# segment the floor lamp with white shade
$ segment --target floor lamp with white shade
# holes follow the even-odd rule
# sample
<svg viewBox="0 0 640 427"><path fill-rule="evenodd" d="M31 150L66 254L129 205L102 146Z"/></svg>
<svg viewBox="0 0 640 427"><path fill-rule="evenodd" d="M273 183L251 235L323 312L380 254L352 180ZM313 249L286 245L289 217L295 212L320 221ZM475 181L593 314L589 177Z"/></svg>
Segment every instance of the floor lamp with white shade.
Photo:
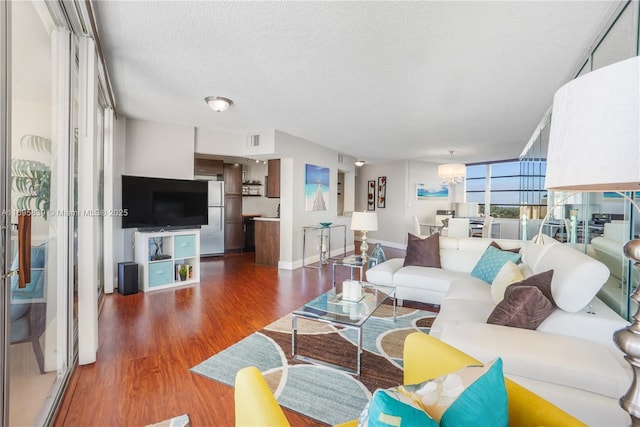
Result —
<svg viewBox="0 0 640 427"><path fill-rule="evenodd" d="M590 192L613 191L617 192L640 191L640 57L635 57L591 72L568 83L557 91L554 97L547 163L545 187L550 190ZM614 342L624 353L633 370L634 379L629 390L620 399L620 406L630 414L633 426L640 427L640 305L630 326L614 333ZM640 271L640 240L631 240L624 245L624 253ZM630 297L640 304L640 288L636 289Z"/></svg>

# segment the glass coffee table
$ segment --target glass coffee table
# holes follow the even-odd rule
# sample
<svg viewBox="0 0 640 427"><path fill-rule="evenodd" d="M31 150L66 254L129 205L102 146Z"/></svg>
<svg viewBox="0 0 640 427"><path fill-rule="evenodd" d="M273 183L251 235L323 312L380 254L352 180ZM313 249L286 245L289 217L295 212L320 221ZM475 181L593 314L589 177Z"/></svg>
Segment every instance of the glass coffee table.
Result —
<svg viewBox="0 0 640 427"><path fill-rule="evenodd" d="M362 328L365 322L369 319L376 309L382 305L386 299L391 299L393 306L393 321L396 321L396 288L391 286L383 286L360 282L363 288L363 297L357 301L342 300L342 293L337 291L335 287L302 306L292 312L292 357L297 360L305 361L338 369L351 374L360 375L362 347ZM350 368L314 358L309 356L298 354L297 344L297 324L298 318L327 323L334 326L353 329L357 331L357 351L356 370Z"/></svg>

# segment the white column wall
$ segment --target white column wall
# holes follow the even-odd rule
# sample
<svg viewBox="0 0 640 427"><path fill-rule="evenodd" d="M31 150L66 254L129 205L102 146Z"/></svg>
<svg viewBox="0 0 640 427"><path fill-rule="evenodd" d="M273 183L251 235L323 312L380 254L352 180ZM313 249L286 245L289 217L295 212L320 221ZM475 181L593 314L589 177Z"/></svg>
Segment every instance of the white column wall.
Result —
<svg viewBox="0 0 640 427"><path fill-rule="evenodd" d="M108 294L113 293L114 289L117 285L115 278L117 274L114 262L114 250L113 233L109 231L114 230L115 218L118 212L114 207L113 157L114 151L114 113L112 109L107 108L104 113L104 128L103 132L104 138L103 142L104 176L103 180L104 184L103 194L104 200L104 209L106 213L103 219L104 240L103 245L104 293Z"/></svg>
<svg viewBox="0 0 640 427"><path fill-rule="evenodd" d="M114 121L113 127L112 152L112 166L110 167L112 178L112 203L115 210L122 210L122 175L125 169L126 133L127 118L120 116ZM126 246L126 242L131 242L132 234L129 236L129 240L125 240L125 234L121 228L122 220L121 216L114 216L111 231L113 242L113 252L114 280L117 284L117 271L116 267L118 262L123 262L133 260L133 250L131 249L130 256L125 254L132 244Z"/></svg>
<svg viewBox="0 0 640 427"><path fill-rule="evenodd" d="M68 320L72 314L69 309L69 261L69 217L62 214L54 215L53 212L68 210L70 202L69 191L70 163L69 165L70 135L69 129L70 115L70 55L71 38L69 30L57 29L52 32L52 67L54 71L53 84L53 117L51 181L50 213L48 218L49 232L49 249L47 253L47 265L54 266L46 271L46 282L56 286L46 286L46 313L47 318L43 349L46 372L62 371L67 362L68 356L67 352Z"/></svg>
<svg viewBox="0 0 640 427"><path fill-rule="evenodd" d="M94 195L98 184L96 175L95 160L95 148L97 140L96 114L98 106L97 97L97 60L94 41L87 37L80 37L79 42L80 61L79 74L80 83L79 106L78 176L78 318L79 364L95 363L98 345L98 316L96 274L97 276L96 250L93 238L97 226L94 217L82 213L97 208L94 204Z"/></svg>

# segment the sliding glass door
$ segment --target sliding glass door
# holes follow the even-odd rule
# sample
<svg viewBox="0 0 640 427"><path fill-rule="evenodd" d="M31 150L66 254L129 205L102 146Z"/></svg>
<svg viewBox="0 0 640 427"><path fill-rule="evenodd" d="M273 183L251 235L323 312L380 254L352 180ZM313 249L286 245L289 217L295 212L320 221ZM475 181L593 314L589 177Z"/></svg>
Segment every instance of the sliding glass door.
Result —
<svg viewBox="0 0 640 427"><path fill-rule="evenodd" d="M70 155L70 80L71 34L56 24L51 4L40 1L3 2L3 34L10 42L2 52L7 80L2 96L6 101L6 122L3 127L3 173L2 224L6 227L2 244L4 277L2 281L4 322L2 359L5 367L3 374L3 425L18 426L47 425L69 370L70 255L72 249L69 226L73 213L70 208L69 183L73 167Z"/></svg>

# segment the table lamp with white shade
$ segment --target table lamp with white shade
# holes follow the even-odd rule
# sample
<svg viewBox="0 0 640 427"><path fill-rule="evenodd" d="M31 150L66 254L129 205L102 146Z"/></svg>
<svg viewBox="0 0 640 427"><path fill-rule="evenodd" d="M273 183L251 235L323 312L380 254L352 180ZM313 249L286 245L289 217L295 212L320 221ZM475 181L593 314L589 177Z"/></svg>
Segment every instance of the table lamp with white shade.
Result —
<svg viewBox="0 0 640 427"><path fill-rule="evenodd" d="M548 151L545 187L550 190L592 192L613 191L617 192L640 191L640 57L635 57L591 72L568 83L557 91L554 98ZM633 426L640 426L640 290L636 289L631 298L639 303L638 309L630 326L614 333L614 342L624 353L633 370L634 380L629 390L620 400L620 406L630 414ZM635 265L640 270L640 240L631 240L624 245L624 253Z"/></svg>
<svg viewBox="0 0 640 427"><path fill-rule="evenodd" d="M367 231L377 231L378 227L377 214L374 212L364 212L353 212L350 229L357 231L361 231L362 235L360 248L363 261L368 259Z"/></svg>

